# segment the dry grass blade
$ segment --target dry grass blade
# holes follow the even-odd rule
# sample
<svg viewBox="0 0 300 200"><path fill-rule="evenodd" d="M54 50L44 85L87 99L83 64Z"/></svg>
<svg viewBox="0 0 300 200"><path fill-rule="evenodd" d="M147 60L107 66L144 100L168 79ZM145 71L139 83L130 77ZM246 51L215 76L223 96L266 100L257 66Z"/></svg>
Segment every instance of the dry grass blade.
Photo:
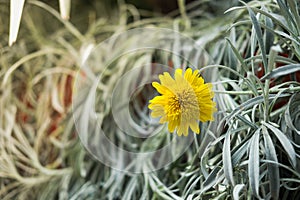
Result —
<svg viewBox="0 0 300 200"><path fill-rule="evenodd" d="M61 16L63 19L68 20L70 16L71 6L71 0L59 0L59 4Z"/></svg>
<svg viewBox="0 0 300 200"><path fill-rule="evenodd" d="M22 14L25 1L26 0L10 0L10 21L9 42L9 46L10 46L16 41L19 30L21 19Z"/></svg>

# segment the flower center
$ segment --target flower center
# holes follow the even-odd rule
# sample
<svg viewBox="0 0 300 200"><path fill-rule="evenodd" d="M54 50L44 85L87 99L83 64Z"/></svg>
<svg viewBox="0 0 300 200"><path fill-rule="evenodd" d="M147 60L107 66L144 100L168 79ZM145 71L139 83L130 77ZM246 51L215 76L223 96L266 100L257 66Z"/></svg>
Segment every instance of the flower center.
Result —
<svg viewBox="0 0 300 200"><path fill-rule="evenodd" d="M196 112L199 112L199 109L196 95L192 88L187 88L189 89L185 89L170 97L168 105L167 114L170 117L174 117L180 115L190 115Z"/></svg>

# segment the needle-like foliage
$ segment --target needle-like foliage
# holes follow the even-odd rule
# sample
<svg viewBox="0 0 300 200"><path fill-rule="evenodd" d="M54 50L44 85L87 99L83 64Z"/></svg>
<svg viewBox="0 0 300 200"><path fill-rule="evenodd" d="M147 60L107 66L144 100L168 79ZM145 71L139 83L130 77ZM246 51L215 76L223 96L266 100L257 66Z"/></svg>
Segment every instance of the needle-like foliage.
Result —
<svg viewBox="0 0 300 200"><path fill-rule="evenodd" d="M72 2L71 17L69 22L61 17L57 3L32 0L25 2L18 39L15 44L9 47L9 2L0 0L0 199L181 199L249 199L253 197L264 199L300 199L300 106L300 31L299 2L295 0L259 1L240 2L232 1L210 1L196 0L186 6L183 0L178 0L179 10L165 16L136 8L132 5L121 2L115 5L105 1ZM192 64L208 82L212 82L218 111L213 122L200 124L201 130L199 135L191 134L192 144L174 161L158 170L152 171L153 166L141 158L128 163L122 154L109 147L105 151L109 152L116 166L125 166L146 171L148 173L131 173L110 168L92 157L79 138L75 123L83 124L82 129L89 123L84 105L96 103L95 115L101 124L101 128L118 146L130 151L139 153L158 149L172 140L167 128L160 129L156 137L143 138L123 137L113 120L113 110L110 99L119 80L127 72L139 66L149 64L166 63L173 68L184 68ZM191 51L182 58L179 54L192 47L160 34L148 36L141 34L129 39L107 43L106 49L98 49L95 58L88 56L97 44L130 29L148 27L171 29L193 39L202 51ZM154 96L146 87L137 91L129 103L132 113L130 121L133 128L146 135L154 129L144 129L152 123L147 102ZM123 55L108 63L110 57L137 43L156 38L161 47L172 48L172 52L153 49ZM77 90L78 75L90 85L91 81L98 81L96 102L90 101L88 89ZM123 86L124 91L131 90L132 84L137 84L141 74L130 75ZM87 58L97 60L98 66L107 65L106 69L91 65L89 71L82 68ZM162 154L157 157L157 163L164 162L169 156ZM79 91L81 95L74 106L73 98ZM128 98L121 90L117 99ZM144 77L153 75L151 71L142 71ZM96 80L94 75L103 74L101 80ZM166 38L165 43L159 41L161 37Z"/></svg>

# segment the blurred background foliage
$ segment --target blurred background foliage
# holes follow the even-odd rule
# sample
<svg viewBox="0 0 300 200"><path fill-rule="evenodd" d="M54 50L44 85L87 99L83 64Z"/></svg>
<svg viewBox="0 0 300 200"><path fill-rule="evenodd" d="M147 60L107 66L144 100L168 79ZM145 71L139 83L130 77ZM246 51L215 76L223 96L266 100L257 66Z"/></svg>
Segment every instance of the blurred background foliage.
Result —
<svg viewBox="0 0 300 200"><path fill-rule="evenodd" d="M245 4L237 1L208 1L204 0L184 1L111 1L107 0L95 1L72 1L69 21L61 18L58 1L41 1L29 0L25 2L18 38L15 44L9 47L9 2L4 0L0 2L0 83L0 199L14 199L249 199L253 198L272 199L300 199L300 126L300 100L299 96L300 88L300 31L299 2L291 0L279 0L249 1ZM162 169L151 173L139 174L130 174L112 169L93 159L81 145L75 130L72 114L72 105L73 85L77 72L91 50L95 45L114 35L135 27L161 27L176 30L194 39L198 45L205 49L214 63L204 62L199 68L202 74L212 69L214 73L205 75L213 82L219 111L215 122L201 125L201 135L195 136L193 145L177 161ZM133 65L137 58L128 56L125 63L121 61L124 65ZM182 65L182 61L171 60L176 67ZM160 52L150 53L151 60L157 57ZM119 142L126 146L129 141L123 140ZM111 125L106 123L104 128L109 130ZM206 54L195 59L202 59ZM108 113L106 120L111 119Z"/></svg>

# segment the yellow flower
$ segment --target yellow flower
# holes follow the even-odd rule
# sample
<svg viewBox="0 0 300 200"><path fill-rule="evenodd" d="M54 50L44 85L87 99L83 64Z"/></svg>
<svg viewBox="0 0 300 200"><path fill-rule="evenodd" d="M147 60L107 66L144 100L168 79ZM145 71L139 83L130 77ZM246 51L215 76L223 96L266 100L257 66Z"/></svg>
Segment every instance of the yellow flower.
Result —
<svg viewBox="0 0 300 200"><path fill-rule="evenodd" d="M197 134L200 132L199 127L199 121L204 122L211 120L214 120L213 114L216 110L216 104L212 100L214 95L212 91L212 85L209 83L204 83L203 78L199 76L198 70L192 71L189 67L183 75L182 69L176 69L175 74L175 79L172 78L168 72L164 72L164 74L159 76L161 84L154 82L152 84L161 95L153 98L148 106L152 111L151 116L155 118L161 116L160 123L168 123L168 128L171 133L177 128L177 134L187 136L189 127Z"/></svg>

